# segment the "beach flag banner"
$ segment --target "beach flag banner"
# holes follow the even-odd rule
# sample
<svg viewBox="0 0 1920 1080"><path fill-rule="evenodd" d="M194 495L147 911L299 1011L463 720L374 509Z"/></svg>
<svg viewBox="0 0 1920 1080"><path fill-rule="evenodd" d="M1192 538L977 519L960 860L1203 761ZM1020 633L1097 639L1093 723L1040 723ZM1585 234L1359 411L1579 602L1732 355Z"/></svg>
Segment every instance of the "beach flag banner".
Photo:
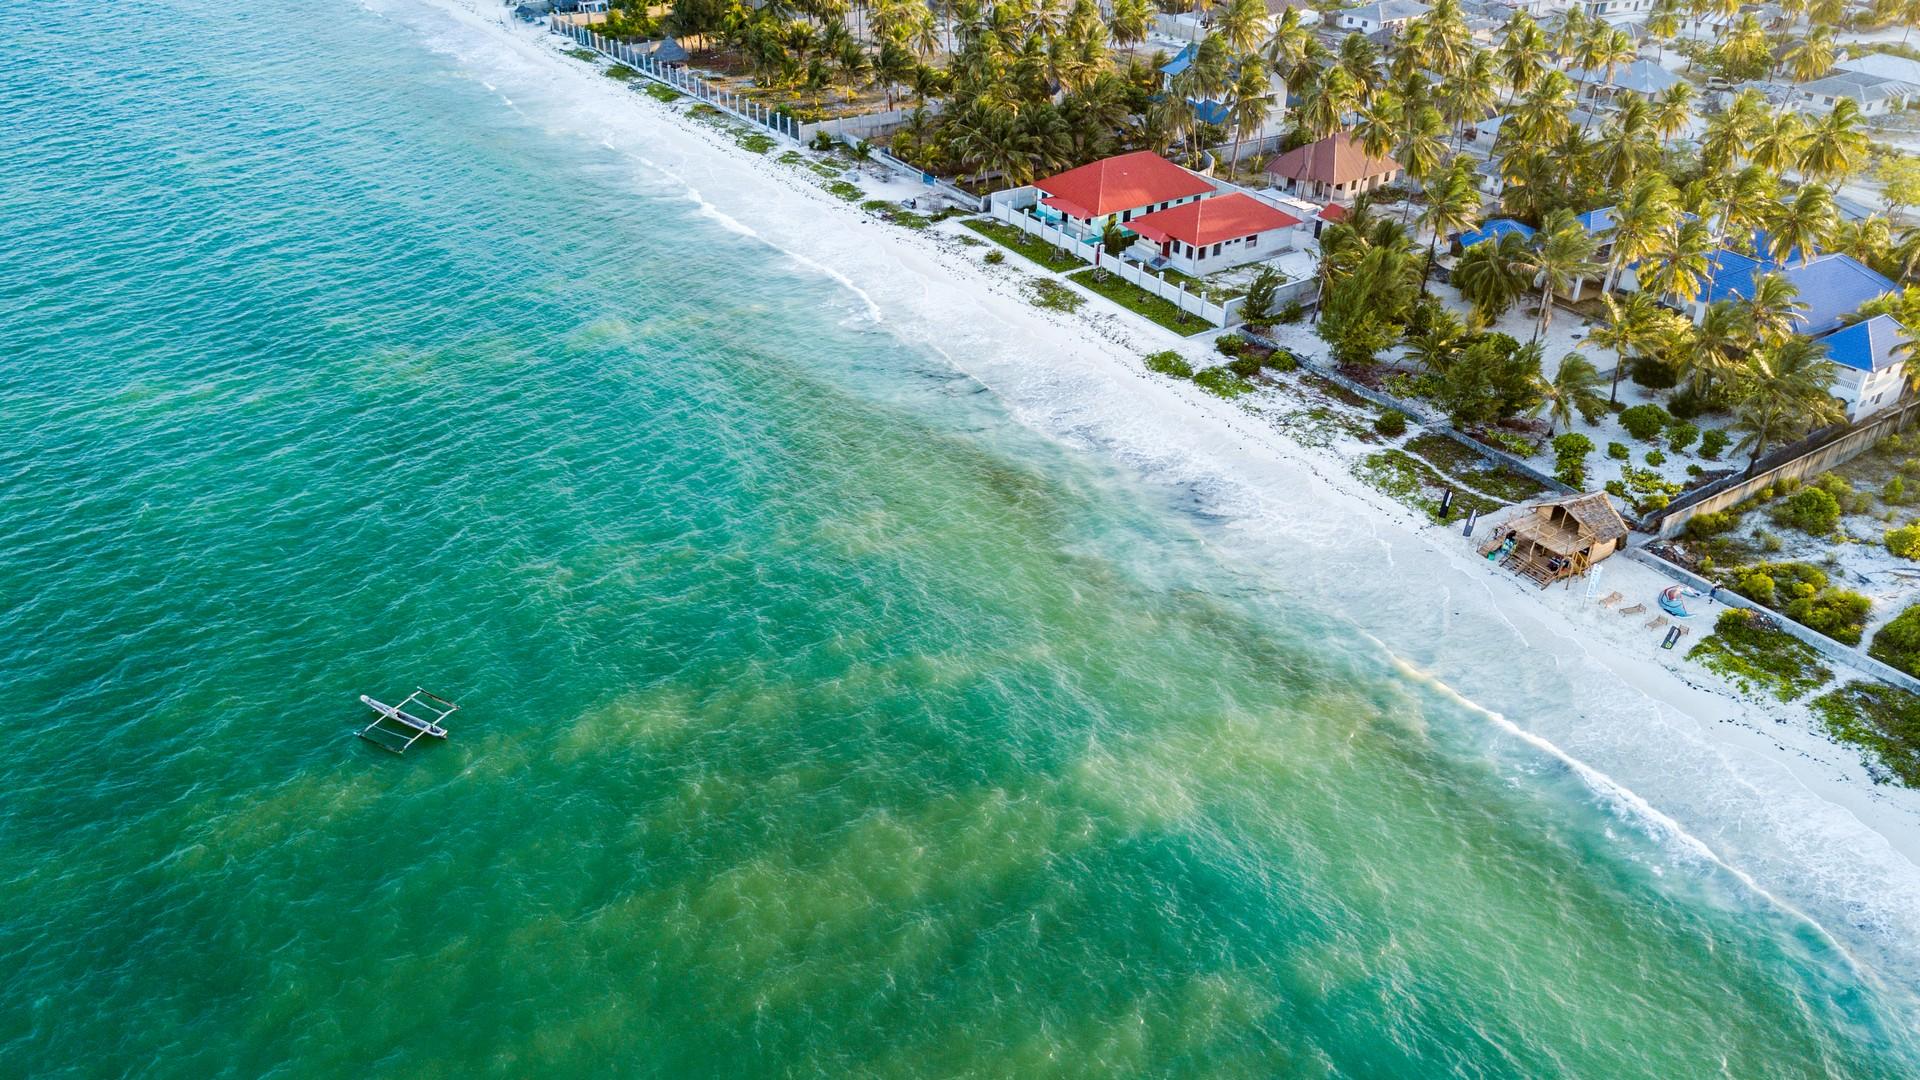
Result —
<svg viewBox="0 0 1920 1080"><path fill-rule="evenodd" d="M1470 512L1466 520L1463 530L1463 536L1471 538L1480 512L1476 509Z"/></svg>
<svg viewBox="0 0 1920 1080"><path fill-rule="evenodd" d="M1605 568L1603 564L1596 564L1588 570L1585 594L1586 599L1593 600L1597 594L1600 577Z"/></svg>

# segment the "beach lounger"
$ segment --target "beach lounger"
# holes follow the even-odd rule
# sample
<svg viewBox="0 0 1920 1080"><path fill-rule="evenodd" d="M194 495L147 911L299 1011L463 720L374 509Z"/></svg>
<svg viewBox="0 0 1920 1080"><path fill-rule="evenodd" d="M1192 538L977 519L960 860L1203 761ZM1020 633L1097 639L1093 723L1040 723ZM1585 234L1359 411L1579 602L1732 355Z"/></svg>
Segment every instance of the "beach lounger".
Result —
<svg viewBox="0 0 1920 1080"><path fill-rule="evenodd" d="M1648 629L1657 629L1667 625L1669 621L1668 617L1662 613L1643 625Z"/></svg>
<svg viewBox="0 0 1920 1080"><path fill-rule="evenodd" d="M1626 616L1636 615L1644 612L1647 609L1643 603L1636 603L1636 604L1620 610L1619 614Z"/></svg>
<svg viewBox="0 0 1920 1080"><path fill-rule="evenodd" d="M1598 601L1599 605L1604 608L1609 608L1623 599L1623 595L1617 591L1613 591Z"/></svg>

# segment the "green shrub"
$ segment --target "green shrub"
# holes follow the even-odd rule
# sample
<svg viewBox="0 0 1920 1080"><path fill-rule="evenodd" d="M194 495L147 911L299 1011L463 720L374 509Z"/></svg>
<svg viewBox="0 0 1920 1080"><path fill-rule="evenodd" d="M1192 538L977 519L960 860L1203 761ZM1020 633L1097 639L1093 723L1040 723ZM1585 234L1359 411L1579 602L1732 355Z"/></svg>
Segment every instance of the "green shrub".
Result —
<svg viewBox="0 0 1920 1080"><path fill-rule="evenodd" d="M617 63L602 71L605 76L621 81L629 81L640 74L638 70L626 64Z"/></svg>
<svg viewBox="0 0 1920 1080"><path fill-rule="evenodd" d="M1688 659L1724 676L1748 692L1763 690L1787 702L1823 685L1831 676L1831 670L1822 665L1817 650L1784 631L1766 625L1764 620L1746 609L1728 608L1718 617L1713 632L1688 652Z"/></svg>
<svg viewBox="0 0 1920 1080"><path fill-rule="evenodd" d="M1002 250L995 249L985 253L983 257L983 261L988 264L1000 264L1004 262L1005 258L1005 254Z"/></svg>
<svg viewBox="0 0 1920 1080"><path fill-rule="evenodd" d="M1243 356L1230 361L1225 365L1230 372L1237 376L1244 378L1249 378L1258 373L1263 366L1260 358L1249 356Z"/></svg>
<svg viewBox="0 0 1920 1080"><path fill-rule="evenodd" d="M1397 410L1388 410L1380 415L1374 422L1374 430L1383 436L1392 437L1397 437L1404 434L1407 428L1407 418L1405 414Z"/></svg>
<svg viewBox="0 0 1920 1080"><path fill-rule="evenodd" d="M1904 501L1905 495L1904 479L1899 476L1893 476L1883 488L1882 495L1883 501L1896 505Z"/></svg>
<svg viewBox="0 0 1920 1080"><path fill-rule="evenodd" d="M1868 766L1877 784L1887 779L1874 768L1876 763L1908 787L1920 787L1920 698L1910 692L1877 682L1855 681L1812 700L1810 706L1830 735L1842 741L1862 748L1868 753Z"/></svg>
<svg viewBox="0 0 1920 1080"><path fill-rule="evenodd" d="M1586 479L1585 460L1595 447L1591 439L1582 433L1570 432L1554 437L1552 444L1556 457L1556 476L1563 483L1576 488L1584 487Z"/></svg>
<svg viewBox="0 0 1920 1080"><path fill-rule="evenodd" d="M1757 569L1742 571L1742 576L1736 579L1734 590L1749 599L1771 608L1777 601L1775 580L1769 574Z"/></svg>
<svg viewBox="0 0 1920 1080"><path fill-rule="evenodd" d="M1668 446L1671 451L1678 453L1683 452L1697 441L1700 435L1700 429L1692 423L1678 422L1667 429Z"/></svg>
<svg viewBox="0 0 1920 1080"><path fill-rule="evenodd" d="M1290 372L1296 370L1299 365L1299 360L1296 355L1285 349L1275 349L1263 363L1267 368L1281 372Z"/></svg>
<svg viewBox="0 0 1920 1080"><path fill-rule="evenodd" d="M1286 303L1281 309L1277 317L1280 324L1298 324L1306 316L1306 309L1300 301L1293 300Z"/></svg>
<svg viewBox="0 0 1920 1080"><path fill-rule="evenodd" d="M1701 433L1699 451L1700 456L1708 460L1716 460L1732 441L1725 431L1715 428L1710 428Z"/></svg>
<svg viewBox="0 0 1920 1080"><path fill-rule="evenodd" d="M1163 350L1147 356L1144 361L1145 366L1151 371L1176 378L1185 379L1193 378L1194 373L1191 365L1176 352L1172 350Z"/></svg>
<svg viewBox="0 0 1920 1080"><path fill-rule="evenodd" d="M1782 524L1796 528L1811 535L1822 536L1831 534L1839 521L1841 509L1834 495L1820 487L1807 487L1791 496L1774 512L1774 519Z"/></svg>
<svg viewBox="0 0 1920 1080"><path fill-rule="evenodd" d="M1219 397L1232 398L1254 391L1256 387L1224 366L1216 366L1205 369L1193 374L1193 380L1196 385Z"/></svg>
<svg viewBox="0 0 1920 1080"><path fill-rule="evenodd" d="M1666 460L1666 454L1657 449L1647 451L1645 458L1646 465L1653 467L1658 467L1664 464Z"/></svg>
<svg viewBox="0 0 1920 1080"><path fill-rule="evenodd" d="M1889 553L1904 559L1920 559L1920 524L1912 524L1903 527L1889 530L1884 534L1884 544Z"/></svg>
<svg viewBox="0 0 1920 1080"><path fill-rule="evenodd" d="M1920 603L1905 609L1876 632L1869 648L1869 655L1911 675L1920 676Z"/></svg>
<svg viewBox="0 0 1920 1080"><path fill-rule="evenodd" d="M1787 604L1783 614L1801 624L1847 645L1856 645L1860 642L1871 606L1869 598L1857 592L1828 588L1812 596L1801 596Z"/></svg>
<svg viewBox="0 0 1920 1080"><path fill-rule="evenodd" d="M1217 338L1214 344L1216 351L1228 357L1239 357L1246 352L1250 344L1246 338L1236 334L1226 334Z"/></svg>
<svg viewBox="0 0 1920 1080"><path fill-rule="evenodd" d="M1644 404L1627 409L1619 415L1619 419L1622 425L1629 434L1636 439L1647 440L1654 438L1671 423L1671 416L1658 405Z"/></svg>
<svg viewBox="0 0 1920 1080"><path fill-rule="evenodd" d="M1672 366L1659 360L1643 357L1632 362L1629 374L1631 381L1640 386L1650 389L1669 389L1678 383L1678 371Z"/></svg>
<svg viewBox="0 0 1920 1080"><path fill-rule="evenodd" d="M1739 514L1725 511L1698 514L1688 520L1685 531L1688 537L1694 539L1703 539L1730 532L1739 526L1741 519Z"/></svg>
<svg viewBox="0 0 1920 1080"><path fill-rule="evenodd" d="M1704 470L1698 463L1689 463L1686 467L1686 474L1691 477L1696 477L1702 475Z"/></svg>
<svg viewBox="0 0 1920 1080"><path fill-rule="evenodd" d="M1630 450L1625 444L1610 441L1607 448L1607 454L1609 458L1614 460L1625 461L1630 459Z"/></svg>
<svg viewBox="0 0 1920 1080"><path fill-rule="evenodd" d="M1626 485L1621 480L1610 480L1605 483L1604 488L1609 494L1624 501L1631 502L1632 497Z"/></svg>

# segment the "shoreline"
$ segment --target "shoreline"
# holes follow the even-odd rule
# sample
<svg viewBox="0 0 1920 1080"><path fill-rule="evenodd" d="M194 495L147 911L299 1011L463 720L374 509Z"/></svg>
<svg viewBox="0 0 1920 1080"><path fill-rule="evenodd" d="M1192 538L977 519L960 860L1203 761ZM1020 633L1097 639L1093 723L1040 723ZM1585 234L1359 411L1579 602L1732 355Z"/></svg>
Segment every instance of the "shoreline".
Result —
<svg viewBox="0 0 1920 1080"><path fill-rule="evenodd" d="M1403 639L1437 625L1448 638L1508 634L1531 663L1584 692L1572 716L1517 723L1504 716L1501 674L1456 640L1433 644L1425 655L1409 655L1408 640L1382 640L1393 612L1346 617L1413 677L1428 679L1510 729L1509 735L1573 766L1603 802L1640 801L1650 829L1693 844L1772 902L1824 929L1842 916L1856 933L1908 944L1920 939L1920 792L1871 785L1855 751L1820 736L1805 706L1761 703L1682 659L1685 646L1664 658L1638 623L1599 609L1578 590L1537 590L1487 568L1455 531L1441 531L1351 474L1349 457L1291 439L1266 414L1146 372L1139 358L1166 347L1191 359L1210 354L1212 333L1181 339L1094 295L1073 315L1041 310L1023 292L1024 282L1049 275L1015 261L989 267L954 237L956 222L915 233L877 220L792 167L735 145L730 135L564 56L565 40L482 0L437 0L436 6L545 68L580 104L579 126L607 125L606 146L680 182L701 213L844 285L876 326L936 353L996 395L1016 421L1074 449L1100 452L1154 483L1193 483L1227 524L1201 536L1228 563L1252 561L1261 572L1278 574L1277 556L1324 551L1333 564L1322 586L1335 605L1352 585L1340 573L1374 561L1437 593L1440 604L1408 607L1419 621L1398 630ZM1667 579L1622 558L1607 563L1605 590L1650 593ZM1722 821L1700 805L1673 807L1696 774L1734 790ZM870 198L898 199L914 185L851 176ZM1660 746L1642 740L1639 761L1615 742L1636 736L1662 738ZM1824 889L1822 911L1806 912L1805 900ZM750 204L729 204L729 185ZM1262 391L1267 405L1286 392Z"/></svg>

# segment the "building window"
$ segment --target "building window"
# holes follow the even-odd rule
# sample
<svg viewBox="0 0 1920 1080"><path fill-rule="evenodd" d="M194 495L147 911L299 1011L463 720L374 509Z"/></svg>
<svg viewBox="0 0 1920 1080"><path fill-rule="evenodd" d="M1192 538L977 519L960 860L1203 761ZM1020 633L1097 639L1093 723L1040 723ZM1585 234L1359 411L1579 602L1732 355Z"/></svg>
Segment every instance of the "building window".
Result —
<svg viewBox="0 0 1920 1080"><path fill-rule="evenodd" d="M1221 254L1222 244L1218 243L1213 245L1212 251L1212 255L1216 257Z"/></svg>
<svg viewBox="0 0 1920 1080"><path fill-rule="evenodd" d="M1256 247L1258 243L1258 235L1254 235L1246 238L1246 243L1249 248Z"/></svg>

